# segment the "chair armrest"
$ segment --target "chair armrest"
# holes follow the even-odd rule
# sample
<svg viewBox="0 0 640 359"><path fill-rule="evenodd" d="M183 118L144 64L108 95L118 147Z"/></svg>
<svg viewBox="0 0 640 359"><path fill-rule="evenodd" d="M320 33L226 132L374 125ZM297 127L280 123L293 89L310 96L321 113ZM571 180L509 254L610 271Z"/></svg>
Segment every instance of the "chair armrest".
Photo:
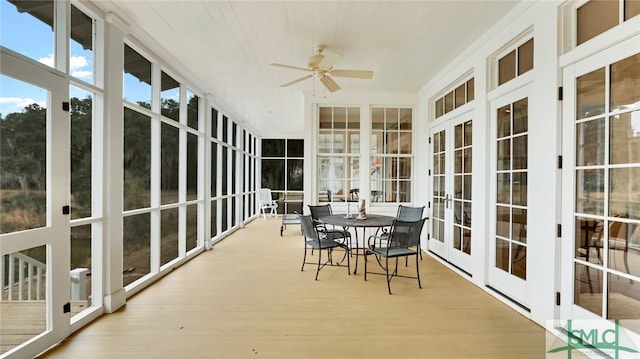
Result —
<svg viewBox="0 0 640 359"><path fill-rule="evenodd" d="M389 237L388 236L374 235L370 235L368 239L367 244L369 248L380 248L382 245L382 241L388 241Z"/></svg>

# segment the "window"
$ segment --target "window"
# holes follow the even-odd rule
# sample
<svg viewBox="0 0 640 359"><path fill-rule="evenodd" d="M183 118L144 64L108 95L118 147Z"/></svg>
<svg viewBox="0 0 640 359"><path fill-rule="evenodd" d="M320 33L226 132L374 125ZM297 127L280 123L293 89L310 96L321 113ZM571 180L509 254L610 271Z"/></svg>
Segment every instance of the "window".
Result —
<svg viewBox="0 0 640 359"><path fill-rule="evenodd" d="M437 97L434 103L435 118L440 117L466 104L474 99L474 77L470 78L470 79L449 87L451 90L444 95Z"/></svg>
<svg viewBox="0 0 640 359"><path fill-rule="evenodd" d="M283 201L288 197L300 197L303 192L303 186L304 140L294 139L262 139L262 170L261 187L272 189L272 193L278 193L278 212L284 214L285 210L289 213L294 213L294 211L301 213L303 209L300 204L289 204L285 206Z"/></svg>
<svg viewBox="0 0 640 359"><path fill-rule="evenodd" d="M372 108L371 112L372 120L372 126L370 160L370 176L371 202L411 202L412 141L412 109L406 108Z"/></svg>
<svg viewBox="0 0 640 359"><path fill-rule="evenodd" d="M359 176L360 170L360 109L356 107L319 107L318 162L318 202L334 202L357 201L359 196L360 180Z"/></svg>
<svg viewBox="0 0 640 359"><path fill-rule="evenodd" d="M501 85L533 69L533 54L534 46L533 39L530 39L502 57L498 59L498 85Z"/></svg>

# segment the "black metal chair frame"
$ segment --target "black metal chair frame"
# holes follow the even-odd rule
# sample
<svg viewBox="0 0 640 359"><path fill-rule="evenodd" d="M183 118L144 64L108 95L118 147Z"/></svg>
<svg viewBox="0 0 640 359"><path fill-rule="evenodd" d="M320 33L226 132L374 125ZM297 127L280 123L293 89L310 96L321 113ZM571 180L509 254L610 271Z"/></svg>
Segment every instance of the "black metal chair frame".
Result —
<svg viewBox="0 0 640 359"><path fill-rule="evenodd" d="M422 219L423 213L426 206L417 207L413 207L409 206L399 205L397 210L396 219L404 221L417 221ZM390 233L383 228L381 234L378 234L383 238ZM420 243L418 240L418 245L417 249L421 260L423 259L422 255L422 251L420 249ZM408 263L406 260L405 267ZM376 231L376 236L378 233ZM382 265L381 263L378 264Z"/></svg>
<svg viewBox="0 0 640 359"><path fill-rule="evenodd" d="M351 233L344 228L340 229L334 227L330 229L320 219L321 217L333 215L330 204L323 205L308 205L311 215L311 217L321 237L323 236L327 239L336 240L342 239L342 243L345 244L348 249L345 253L345 257L348 252L350 256L351 240ZM343 258L339 263L344 262L344 256Z"/></svg>
<svg viewBox="0 0 640 359"><path fill-rule="evenodd" d="M420 249L419 245L421 232L427 218L423 218L417 221L408 221L394 220L391 230L388 235L384 237L377 235L370 236L368 240L368 245L365 251L365 268L364 279L367 280L367 274L377 274L386 276L388 291L392 295L390 284L393 277L400 277L413 279L417 279L419 288L422 288L420 278L418 253ZM398 273L398 258L403 257L407 258L410 256L415 256L416 266L416 276L402 275ZM378 263L386 273L369 272L367 266L369 255L374 255ZM390 273L389 258L395 258L395 268ZM386 241L385 245L381 245L380 241ZM384 263L380 260L384 257Z"/></svg>
<svg viewBox="0 0 640 359"><path fill-rule="evenodd" d="M303 233L303 238L305 242L304 249L304 255L301 270L303 272L305 264L310 264L317 265L315 280L318 280L318 276L321 269L328 265L345 267L339 263L334 264L332 254L334 248L342 248L347 251L349 250L346 244L338 242L334 240L320 237L316 227L313 222L311 216L306 216L300 215L299 217ZM317 249L318 262L307 262L307 248L310 247L314 250ZM323 262L322 259L322 251L327 250L327 260ZM349 256L346 256L347 260L347 267L348 273L350 276L350 261Z"/></svg>

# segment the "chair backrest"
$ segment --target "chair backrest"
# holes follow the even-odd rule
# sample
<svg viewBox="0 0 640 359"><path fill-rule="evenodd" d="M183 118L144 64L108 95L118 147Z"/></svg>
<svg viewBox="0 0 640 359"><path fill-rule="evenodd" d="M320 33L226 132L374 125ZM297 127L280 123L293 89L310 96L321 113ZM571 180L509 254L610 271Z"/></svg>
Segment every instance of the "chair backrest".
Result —
<svg viewBox="0 0 640 359"><path fill-rule="evenodd" d="M388 243L389 248L399 248L397 247L405 248L418 246L422 229L426 218L423 218L417 221L410 221L394 220L390 234L389 245Z"/></svg>
<svg viewBox="0 0 640 359"><path fill-rule="evenodd" d="M259 191L259 202L269 204L273 202L273 198L272 196L271 189L265 188L261 188Z"/></svg>
<svg viewBox="0 0 640 359"><path fill-rule="evenodd" d="M332 212L330 204L327 204L323 205L308 205L312 219L317 221L318 220L323 217L327 216L332 215Z"/></svg>
<svg viewBox="0 0 640 359"><path fill-rule="evenodd" d="M319 237L312 219L310 215L298 215L305 240L315 240L315 241L319 240Z"/></svg>
<svg viewBox="0 0 640 359"><path fill-rule="evenodd" d="M399 205L397 214L396 219L409 222L418 221L422 219L423 213L425 206L419 207L414 207Z"/></svg>

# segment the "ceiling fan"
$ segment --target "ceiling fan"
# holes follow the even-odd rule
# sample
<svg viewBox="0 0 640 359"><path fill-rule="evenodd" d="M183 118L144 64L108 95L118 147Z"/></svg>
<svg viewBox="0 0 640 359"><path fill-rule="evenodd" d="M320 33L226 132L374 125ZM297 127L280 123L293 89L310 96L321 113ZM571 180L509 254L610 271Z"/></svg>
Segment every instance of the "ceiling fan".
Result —
<svg viewBox="0 0 640 359"><path fill-rule="evenodd" d="M340 77L348 77L352 78L371 79L374 71L358 70L334 69L333 67L343 56L336 52L326 49L326 46L322 44L315 45L316 55L309 57L306 68L274 63L270 64L273 66L304 71L312 73L282 85L280 87L286 87L316 76L330 92L334 92L340 89L340 87L331 76Z"/></svg>

